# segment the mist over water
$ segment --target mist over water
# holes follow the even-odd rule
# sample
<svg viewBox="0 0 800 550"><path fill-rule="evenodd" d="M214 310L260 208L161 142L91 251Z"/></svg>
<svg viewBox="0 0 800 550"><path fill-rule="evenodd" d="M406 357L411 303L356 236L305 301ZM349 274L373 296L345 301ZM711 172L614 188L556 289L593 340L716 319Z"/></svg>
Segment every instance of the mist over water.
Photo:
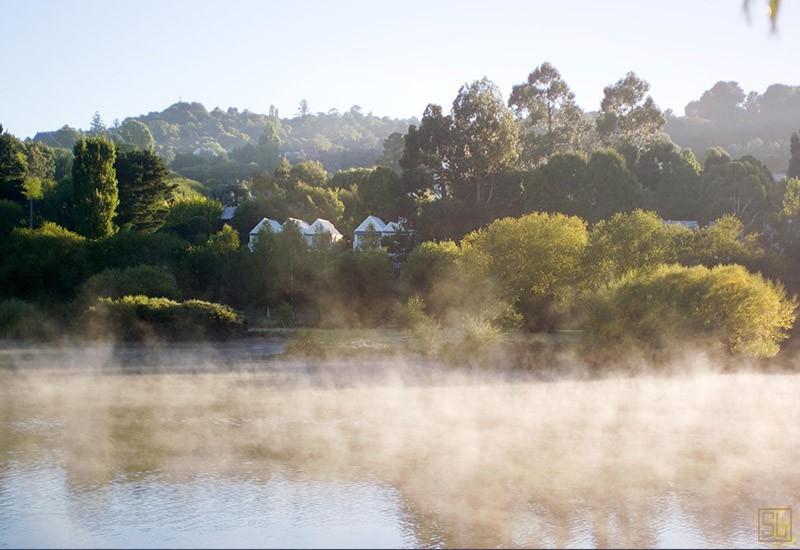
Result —
<svg viewBox="0 0 800 550"><path fill-rule="evenodd" d="M798 505L800 476L796 470L800 437L800 376L791 373L719 372L701 356L672 374L563 377L553 379L390 360L303 362L268 359L273 344L254 349L231 346L175 346L159 349L5 349L2 358L20 368L0 370L0 546L640 546L757 546L757 509Z"/></svg>

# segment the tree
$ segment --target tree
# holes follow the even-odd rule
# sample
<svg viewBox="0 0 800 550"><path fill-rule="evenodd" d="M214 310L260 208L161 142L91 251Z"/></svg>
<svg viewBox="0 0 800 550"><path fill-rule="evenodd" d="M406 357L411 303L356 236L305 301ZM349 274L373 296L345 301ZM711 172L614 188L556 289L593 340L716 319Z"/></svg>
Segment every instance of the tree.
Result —
<svg viewBox="0 0 800 550"><path fill-rule="evenodd" d="M428 312L440 316L460 306L463 300L470 300L469 291L463 283L463 272L460 268L459 263L461 251L453 241L445 241L439 242L427 241L419 244L409 255L408 259L403 268L401 279L406 297L416 295L421 297L427 306Z"/></svg>
<svg viewBox="0 0 800 550"><path fill-rule="evenodd" d="M262 170L266 172L272 172L277 168L281 157L281 141L279 133L279 119L274 118L268 122L263 134L259 137L259 141L255 153L255 158L257 163Z"/></svg>
<svg viewBox="0 0 800 550"><path fill-rule="evenodd" d="M618 213L605 220L599 221L591 230L585 259L586 263L585 269L587 280L592 287L608 284L629 272L651 270L662 264L677 262L677 241L681 236L686 237L690 230L679 226L667 226L655 213L638 210L628 213Z"/></svg>
<svg viewBox="0 0 800 550"><path fill-rule="evenodd" d="M155 147L155 141L149 128L143 123L137 120L129 118L125 120L116 132L123 142L137 149L147 151L153 151Z"/></svg>
<svg viewBox="0 0 800 550"><path fill-rule="evenodd" d="M787 180L781 207L781 215L785 218L797 218L800 214L800 180L796 177L792 177Z"/></svg>
<svg viewBox="0 0 800 550"><path fill-rule="evenodd" d="M700 167L691 150L687 149L682 151L669 141L652 143L641 152L634 168L636 177L644 189L649 192L652 207L663 217L668 219L687 220L695 219L699 209Z"/></svg>
<svg viewBox="0 0 800 550"><path fill-rule="evenodd" d="M15 137L7 132L3 131L2 125L0 125L0 198L20 202L22 202L23 194L23 186L27 170L27 161L24 144Z"/></svg>
<svg viewBox="0 0 800 550"><path fill-rule="evenodd" d="M169 204L173 197L177 185L168 181L169 172L160 156L148 150L137 150L119 154L116 159L115 166L119 189L119 205L116 220L119 226L133 229L138 231L151 232L159 228L165 221Z"/></svg>
<svg viewBox="0 0 800 550"><path fill-rule="evenodd" d="M25 222L25 213L21 206L15 202L3 199L0 199L0 238L4 238L16 227L22 227Z"/></svg>
<svg viewBox="0 0 800 550"><path fill-rule="evenodd" d="M462 242L463 266L471 271L476 281L494 281L500 299L505 302L518 305L530 328L553 328L553 311L568 303L573 294L573 288L582 276L581 261L588 239L586 224L582 219L561 214L532 213L519 218L506 218L498 220L485 227L467 235Z"/></svg>
<svg viewBox="0 0 800 550"><path fill-rule="evenodd" d="M663 114L654 101L647 93L650 87L649 83L641 79L633 72L629 72L625 77L604 89L604 97L601 103L601 111L596 122L598 132L606 145L616 147L628 144L638 150L659 137L666 120Z"/></svg>
<svg viewBox="0 0 800 550"><path fill-rule="evenodd" d="M440 198L445 197L451 198L451 190L448 182L445 162L451 142L451 135L452 117L443 115L442 106L429 104L426 108L419 126L411 125L404 138L404 151L400 161L404 184L409 193L416 197L420 197L430 192Z"/></svg>
<svg viewBox="0 0 800 550"><path fill-rule="evenodd" d="M229 285L233 282L233 278L228 276L229 268L233 266L233 258L240 248L238 233L226 223L219 232L211 234L204 243L192 246L188 249L183 268L181 271L184 288L190 288L206 297L219 298L225 295L229 290Z"/></svg>
<svg viewBox="0 0 800 550"><path fill-rule="evenodd" d="M400 161L403 155L404 149L404 135L399 132L393 132L383 141L383 153L381 158L378 162L378 165L390 169L397 174L400 175L402 171L400 165Z"/></svg>
<svg viewBox="0 0 800 550"><path fill-rule="evenodd" d="M591 126L574 100L574 94L561 76L558 70L549 63L545 62L528 75L527 82L514 86L508 103L520 120L522 126L521 149L521 158L523 163L529 166L535 166L555 153L565 153L582 149L586 136L591 130Z"/></svg>
<svg viewBox="0 0 800 550"><path fill-rule="evenodd" d="M572 153L554 154L545 164L535 169L529 176L525 184L523 197L525 212L538 211L554 213L562 213L570 215L585 215L591 206L588 202L591 198L585 187L587 163L585 158L577 154Z"/></svg>
<svg viewBox="0 0 800 550"><path fill-rule="evenodd" d="M219 201L202 196L179 199L173 202L169 207L166 218L161 230L172 232L187 240L194 242L203 242L214 232L219 225L220 216L224 207Z"/></svg>
<svg viewBox="0 0 800 550"><path fill-rule="evenodd" d="M726 215L699 229L683 234L676 245L677 261L684 265L703 265L707 267L729 264L739 264L754 270L759 267L765 255L765 251L759 243L757 234L752 233L746 234L742 223L735 215Z"/></svg>
<svg viewBox="0 0 800 550"><path fill-rule="evenodd" d="M590 347L625 353L635 347L657 350L715 342L731 352L754 357L771 357L777 354L795 320L796 300L788 298L783 287L736 265L726 265L709 268L703 266L687 267L673 265L646 272L634 273L597 297L590 308L587 329Z"/></svg>
<svg viewBox="0 0 800 550"><path fill-rule="evenodd" d="M318 161L304 161L291 166L287 173L284 167L280 167L275 173L276 177L282 185L287 188L295 186L301 182L314 186L321 187L326 186L329 175L323 165Z"/></svg>
<svg viewBox="0 0 800 550"><path fill-rule="evenodd" d="M800 135L797 133L793 133L790 142L790 152L791 156L787 172L787 178L800 178Z"/></svg>
<svg viewBox="0 0 800 550"><path fill-rule="evenodd" d="M463 198L480 207L492 204L497 174L511 167L517 157L518 130L512 114L507 108L497 87L489 79L484 78L461 88L453 103L451 136L453 140L446 159L454 196Z"/></svg>
<svg viewBox="0 0 800 550"><path fill-rule="evenodd" d="M393 269L391 260L386 251L380 248L371 248L357 252L348 250L339 255L331 266L332 275L331 279L333 306L339 307L324 307L323 310L327 316L336 315L340 321L352 326L374 326L374 323L384 321L388 318L394 293L392 282L393 278ZM326 321L332 321L329 317Z"/></svg>
<svg viewBox="0 0 800 550"><path fill-rule="evenodd" d="M113 223L119 201L118 190L114 165L116 154L114 143L103 137L93 137L79 140L74 149L74 158L72 170L74 208L76 226L81 234L91 238L100 237L114 233L115 227Z"/></svg>
<svg viewBox="0 0 800 550"><path fill-rule="evenodd" d="M107 133L107 129L103 120L99 112L95 111L90 124L89 134L97 136Z"/></svg>
<svg viewBox="0 0 800 550"><path fill-rule="evenodd" d="M590 221L595 221L607 218L618 212L633 210L642 204L642 190L640 185L629 171L624 158L614 150L606 150L593 153L587 165L584 187L588 203L588 207L583 216Z"/></svg>
<svg viewBox="0 0 800 550"><path fill-rule="evenodd" d="M711 148L706 151L704 168L707 169L713 166L725 164L731 160L730 155L721 147L716 146Z"/></svg>
<svg viewBox="0 0 800 550"><path fill-rule="evenodd" d="M49 147L39 142L30 142L25 145L26 155L26 173L23 185L23 194L29 203L29 222L31 229L33 225L33 201L42 199L46 192L54 188L56 183L55 178L56 164L54 151Z"/></svg>
<svg viewBox="0 0 800 550"><path fill-rule="evenodd" d="M427 188L442 198L459 200L484 208L493 202L496 177L516 160L517 127L512 114L506 106L496 86L485 78L462 87L453 103L451 116L444 116L440 106L430 104L426 109L419 129L411 125L405 139L405 151L400 163L409 189L413 189L418 194Z"/></svg>
<svg viewBox="0 0 800 550"><path fill-rule="evenodd" d="M304 99L300 101L300 102L298 111L301 118L304 118L309 115L310 109L309 111L309 106L307 100Z"/></svg>
<svg viewBox="0 0 800 550"><path fill-rule="evenodd" d="M745 92L738 83L733 81L725 82L720 80L710 89L704 92L699 100L693 101L686 105L685 110L687 116L703 118L716 121L735 120L741 116L745 99Z"/></svg>
<svg viewBox="0 0 800 550"><path fill-rule="evenodd" d="M86 239L79 235L50 222L46 222L38 229L14 229L10 236L0 240L0 254L3 260L0 264L0 295L39 299L68 299L73 297L78 287L86 279L88 268L86 257Z"/></svg>
<svg viewBox="0 0 800 550"><path fill-rule="evenodd" d="M768 206L768 195L774 183L770 172L754 159L743 159L707 165L703 174L700 193L702 208L700 214L702 220L709 221L727 214L733 214L743 221L746 227L754 223L765 211Z"/></svg>

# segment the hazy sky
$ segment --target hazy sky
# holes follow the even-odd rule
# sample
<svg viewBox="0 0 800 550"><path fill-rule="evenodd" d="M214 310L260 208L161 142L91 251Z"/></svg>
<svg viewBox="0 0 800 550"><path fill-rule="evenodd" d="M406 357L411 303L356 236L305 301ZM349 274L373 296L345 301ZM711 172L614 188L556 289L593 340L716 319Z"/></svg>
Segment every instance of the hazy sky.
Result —
<svg viewBox="0 0 800 550"><path fill-rule="evenodd" d="M428 102L450 104L460 84L488 75L506 94L542 61L550 61L562 72L584 109L597 109L604 87L632 69L651 83L656 103L682 114L684 105L720 79L739 81L745 89L763 91L769 83L800 84L800 2L784 0L777 35L770 35L762 0L754 0L750 25L742 10L742 0L596 1L503 2L499 1L348 2L186 1L141 1L137 2L0 0L0 123L20 138L67 124L84 129L96 109L106 121L163 109L177 100L200 101L209 108L234 106L264 113L274 103L285 116L295 113L300 99L307 99L312 111L345 110L354 104L380 115L419 117Z"/></svg>

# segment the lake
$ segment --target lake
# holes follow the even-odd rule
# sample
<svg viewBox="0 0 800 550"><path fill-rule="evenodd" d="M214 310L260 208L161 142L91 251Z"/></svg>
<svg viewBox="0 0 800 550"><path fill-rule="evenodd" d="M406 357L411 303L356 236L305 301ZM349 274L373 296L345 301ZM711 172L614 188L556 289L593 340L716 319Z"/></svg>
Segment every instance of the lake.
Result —
<svg viewBox="0 0 800 550"><path fill-rule="evenodd" d="M275 356L280 343L254 341L219 345L180 345L157 348L4 346L0 356L0 547L297 547L534 546L601 547L619 546L682 547L771 546L758 541L759 508L800 508L800 376L794 374L718 373L702 361L674 375L536 377L386 360L290 362Z"/></svg>

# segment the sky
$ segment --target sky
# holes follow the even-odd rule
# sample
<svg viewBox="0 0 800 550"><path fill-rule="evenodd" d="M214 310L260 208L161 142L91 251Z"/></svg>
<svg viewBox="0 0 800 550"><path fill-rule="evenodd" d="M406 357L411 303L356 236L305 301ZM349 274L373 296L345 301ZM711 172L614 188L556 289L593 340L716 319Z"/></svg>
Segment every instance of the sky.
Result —
<svg viewBox="0 0 800 550"><path fill-rule="evenodd" d="M207 108L231 106L262 113L274 104L283 116L295 115L300 100L307 99L312 113L360 105L363 111L394 117L420 116L428 102L450 106L461 84L486 76L496 83L505 96L538 65L547 60L556 66L574 91L579 104L589 111L598 109L603 89L632 70L651 84L651 93L659 107L683 114L684 105L720 80L736 80L746 89L762 92L770 83L800 84L800 2L783 0L777 33L770 33L764 0L751 0L749 22L740 0L639 0L479 1L273 1L139 0L135 2L0 0L0 124L20 138L67 125L86 129L95 110L108 122L165 108L178 100L202 102Z"/></svg>

